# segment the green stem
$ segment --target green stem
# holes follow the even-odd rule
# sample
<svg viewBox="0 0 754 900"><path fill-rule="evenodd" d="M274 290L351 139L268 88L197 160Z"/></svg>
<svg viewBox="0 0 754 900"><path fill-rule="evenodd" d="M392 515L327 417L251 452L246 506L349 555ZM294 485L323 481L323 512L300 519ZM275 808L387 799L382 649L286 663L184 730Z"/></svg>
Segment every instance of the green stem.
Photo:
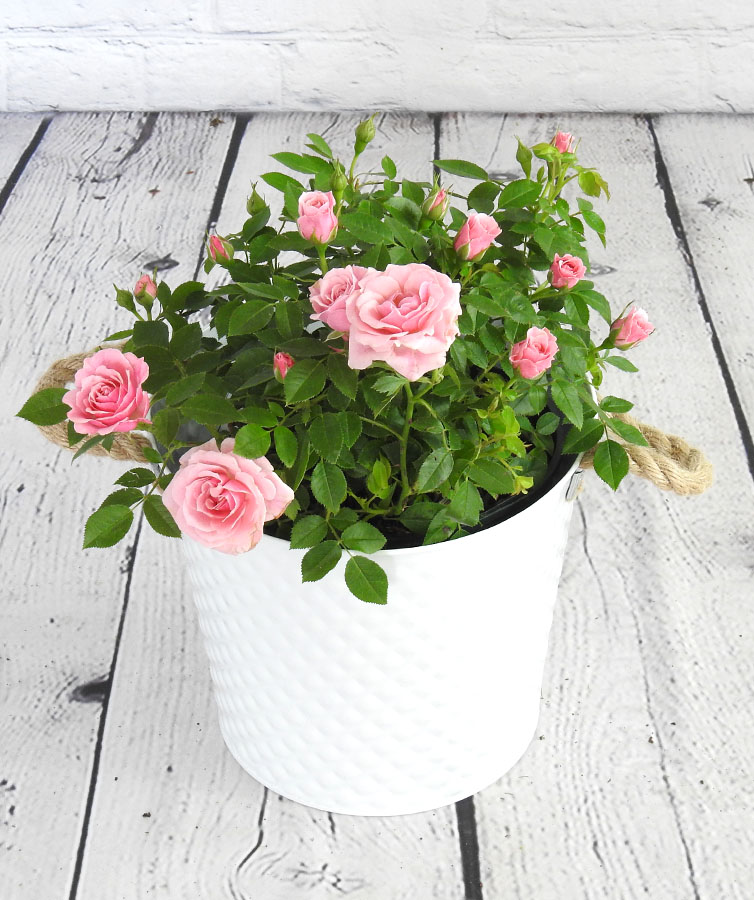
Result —
<svg viewBox="0 0 754 900"><path fill-rule="evenodd" d="M321 271L323 275L328 271L328 267L325 255L325 247L317 242L316 247L319 258L320 263Z"/></svg>
<svg viewBox="0 0 754 900"><path fill-rule="evenodd" d="M355 174L355 166L360 154L356 153L353 158L349 171L348 179L350 186L355 188L355 184L354 180Z"/></svg>
<svg viewBox="0 0 754 900"><path fill-rule="evenodd" d="M407 457L407 451L408 439L410 432L414 407L414 397L409 383L406 383L405 388L407 399L404 425L401 437L400 456L400 460L401 482L402 486L400 495L397 504L397 515L399 515L410 492L410 485L408 476Z"/></svg>

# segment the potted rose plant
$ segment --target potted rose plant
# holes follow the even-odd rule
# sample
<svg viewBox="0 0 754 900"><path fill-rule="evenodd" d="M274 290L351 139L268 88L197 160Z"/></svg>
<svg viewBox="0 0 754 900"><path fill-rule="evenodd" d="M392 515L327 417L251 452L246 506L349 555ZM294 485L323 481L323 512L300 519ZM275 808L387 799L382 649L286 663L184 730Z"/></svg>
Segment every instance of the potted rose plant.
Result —
<svg viewBox="0 0 754 900"><path fill-rule="evenodd" d="M236 234L209 237L206 270L224 268L226 282L213 290L194 280L172 288L144 274L132 290L116 289L116 300L135 320L93 352L56 363L20 413L77 453L108 453L146 463L127 470L85 525L84 547L109 547L126 535L140 506L152 528L167 536L182 536L216 688L222 731L232 753L251 774L285 796L333 811L384 815L432 808L468 795L499 777L524 752L536 724L543 663L579 466L588 464L615 490L630 467L686 494L705 488L711 472L704 457L629 418L630 401L596 393L609 366L636 371L625 353L653 332L646 313L632 306L616 315L588 278L587 227L604 242L604 223L589 200L609 191L600 174L579 162L570 135L559 132L551 142L516 148L523 177L506 183L464 160L435 160L435 182L400 180L395 162L385 155L379 172L357 175L358 159L374 135L373 118L358 124L351 162L343 164L321 136L310 133L306 153L275 153L274 159L295 174L272 171L261 177L283 200L277 217L254 187L244 224ZM439 182L449 175L477 182L466 196Z"/></svg>

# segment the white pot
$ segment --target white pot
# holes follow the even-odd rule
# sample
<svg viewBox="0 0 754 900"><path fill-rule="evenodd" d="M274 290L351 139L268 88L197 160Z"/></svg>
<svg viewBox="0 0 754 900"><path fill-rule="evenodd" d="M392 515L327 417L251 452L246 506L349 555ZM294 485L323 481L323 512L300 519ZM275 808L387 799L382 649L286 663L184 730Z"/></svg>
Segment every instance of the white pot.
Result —
<svg viewBox="0 0 754 900"><path fill-rule="evenodd" d="M343 561L320 582L301 585L300 564L304 551L290 550L287 542L266 535L252 552L236 557L212 551L187 538L183 539L216 694L221 729L228 749L245 770L264 785L290 799L327 811L360 815L407 814L436 808L469 796L497 780L517 762L532 739L537 724L543 668L572 507L566 497L577 463L539 500L503 523L453 541L423 547L379 551L375 556L389 576L388 605L363 604L348 592L343 580Z"/></svg>

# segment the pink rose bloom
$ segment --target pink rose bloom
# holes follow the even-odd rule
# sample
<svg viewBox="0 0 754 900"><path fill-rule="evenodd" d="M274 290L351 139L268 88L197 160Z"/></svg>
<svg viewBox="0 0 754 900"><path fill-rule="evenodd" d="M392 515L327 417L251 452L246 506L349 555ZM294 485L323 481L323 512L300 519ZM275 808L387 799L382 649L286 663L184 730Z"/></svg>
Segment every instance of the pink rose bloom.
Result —
<svg viewBox="0 0 754 900"><path fill-rule="evenodd" d="M550 269L552 285L557 288L561 288L566 287L570 288L576 285L583 277L586 271L586 267L581 259L567 253L561 257L556 253Z"/></svg>
<svg viewBox="0 0 754 900"><path fill-rule="evenodd" d="M101 349L86 360L74 377L75 387L64 395L61 400L71 408L67 415L78 434L93 435L105 435L116 432L126 432L136 429L139 424L148 422L146 417L150 407L150 397L141 387L150 374L146 361L130 352L124 353L117 349Z"/></svg>
<svg viewBox="0 0 754 900"><path fill-rule="evenodd" d="M299 199L299 216L297 220L297 226L300 233L304 238L321 244L325 244L332 240L337 230L338 222L334 212L335 200L332 192L313 191L302 193Z"/></svg>
<svg viewBox="0 0 754 900"><path fill-rule="evenodd" d="M512 346L509 357L511 363L516 371L523 377L529 379L535 378L551 367L553 358L559 349L555 338L547 328L540 328L532 326L528 329L526 338Z"/></svg>
<svg viewBox="0 0 754 900"><path fill-rule="evenodd" d="M414 381L429 371L444 365L448 348L458 334L457 320L462 311L459 300L460 285L451 281L449 277L423 264L414 263L403 265L388 265L385 271L368 274L361 280L358 291L351 296L346 308L350 329L348 345L348 365L354 369L364 369L375 361L384 361L405 378Z"/></svg>
<svg viewBox="0 0 754 900"><path fill-rule="evenodd" d="M374 273L375 270L350 265L343 268L330 270L310 288L310 299L314 312L312 319L321 321L333 330L348 333L350 326L346 313L346 303L358 288L361 280L368 274Z"/></svg>
<svg viewBox="0 0 754 900"><path fill-rule="evenodd" d="M654 331L654 326L649 322L647 314L643 309L632 306L626 315L615 320L611 326L611 335L613 335L615 347L622 350L627 350L644 340Z"/></svg>
<svg viewBox="0 0 754 900"><path fill-rule="evenodd" d="M288 371L294 364L294 359L288 354L284 352L279 352L274 354L273 361L273 369L277 376L282 380L284 379Z"/></svg>
<svg viewBox="0 0 754 900"><path fill-rule="evenodd" d="M139 297L143 294L155 298L157 294L157 286L153 280L149 275L145 274L139 278L134 287L133 292L136 297Z"/></svg>
<svg viewBox="0 0 754 900"><path fill-rule="evenodd" d="M570 152L573 142L573 134L560 131L558 131L552 141L552 143L557 150L561 153Z"/></svg>
<svg viewBox="0 0 754 900"><path fill-rule="evenodd" d="M446 189L438 188L427 197L422 206L422 213L433 221L439 221L443 218L447 211L449 206L449 199Z"/></svg>
<svg viewBox="0 0 754 900"><path fill-rule="evenodd" d="M262 536L264 523L280 516L294 497L293 491L276 475L267 458L249 459L233 454L234 439L226 438L218 451L214 440L189 450L181 457L180 468L164 491L163 501L182 532L205 546L230 554L242 553L254 548Z"/></svg>
<svg viewBox="0 0 754 900"><path fill-rule="evenodd" d="M463 260L472 260L477 258L490 246L501 231L495 219L489 215L478 213L471 213L459 231L454 243L454 248Z"/></svg>
<svg viewBox="0 0 754 900"><path fill-rule="evenodd" d="M209 239L208 244L208 251L209 255L213 261L224 260L230 260L234 255L234 251L231 244L226 240L216 235L212 235Z"/></svg>

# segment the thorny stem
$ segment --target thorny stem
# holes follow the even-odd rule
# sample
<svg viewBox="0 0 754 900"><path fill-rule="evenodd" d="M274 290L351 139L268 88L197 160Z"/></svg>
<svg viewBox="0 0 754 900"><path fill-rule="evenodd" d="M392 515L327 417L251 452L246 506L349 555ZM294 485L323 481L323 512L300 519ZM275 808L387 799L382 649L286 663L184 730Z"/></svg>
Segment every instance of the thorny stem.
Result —
<svg viewBox="0 0 754 900"><path fill-rule="evenodd" d="M410 485L408 476L407 459L407 451L408 439L411 427L415 399L409 383L405 383L405 390L407 399L404 425L401 437L400 454L400 464L402 489L397 504L397 515L401 512L405 502L410 492Z"/></svg>

